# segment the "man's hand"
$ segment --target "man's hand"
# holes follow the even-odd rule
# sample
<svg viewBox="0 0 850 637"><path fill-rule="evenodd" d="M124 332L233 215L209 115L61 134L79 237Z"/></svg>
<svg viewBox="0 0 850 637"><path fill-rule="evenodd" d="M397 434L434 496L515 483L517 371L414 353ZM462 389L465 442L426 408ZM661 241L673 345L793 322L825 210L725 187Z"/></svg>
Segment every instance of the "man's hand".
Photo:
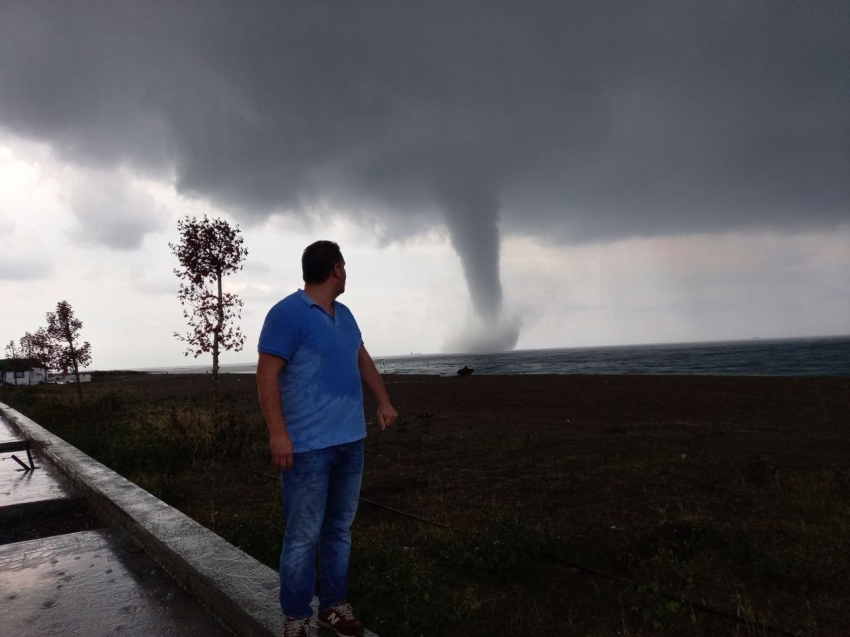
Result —
<svg viewBox="0 0 850 637"><path fill-rule="evenodd" d="M290 438L287 433L275 433L270 436L270 448L273 462L279 471L287 471L292 468L293 456L293 445Z"/></svg>
<svg viewBox="0 0 850 637"><path fill-rule="evenodd" d="M398 414L392 405L388 396L383 382L371 357L366 350L364 346L361 345L358 357L358 365L363 382L376 398L378 403L377 417L377 421L382 431L394 424L398 418Z"/></svg>
<svg viewBox="0 0 850 637"><path fill-rule="evenodd" d="M259 356L256 376L257 381L259 401L269 432L269 444L273 462L279 471L291 470L293 457L293 445L287 431L282 409L278 378L286 363L283 358L260 352Z"/></svg>
<svg viewBox="0 0 850 637"><path fill-rule="evenodd" d="M391 427L396 421L399 415L390 403L385 404L379 405L377 413L377 421L380 427L381 431L385 430L387 427Z"/></svg>

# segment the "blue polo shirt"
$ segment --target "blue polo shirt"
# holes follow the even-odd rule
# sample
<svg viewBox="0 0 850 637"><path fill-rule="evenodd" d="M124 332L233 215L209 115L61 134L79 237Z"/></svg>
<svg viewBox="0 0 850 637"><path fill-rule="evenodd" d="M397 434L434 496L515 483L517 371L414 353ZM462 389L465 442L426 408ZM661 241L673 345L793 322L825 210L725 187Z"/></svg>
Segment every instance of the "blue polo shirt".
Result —
<svg viewBox="0 0 850 637"><path fill-rule="evenodd" d="M362 344L361 331L347 306L334 301L334 317L312 299L301 289L274 305L266 317L259 340L258 351L285 359L286 364L278 377L284 418L296 453L357 441L366 436L362 388L358 362L359 351Z"/></svg>

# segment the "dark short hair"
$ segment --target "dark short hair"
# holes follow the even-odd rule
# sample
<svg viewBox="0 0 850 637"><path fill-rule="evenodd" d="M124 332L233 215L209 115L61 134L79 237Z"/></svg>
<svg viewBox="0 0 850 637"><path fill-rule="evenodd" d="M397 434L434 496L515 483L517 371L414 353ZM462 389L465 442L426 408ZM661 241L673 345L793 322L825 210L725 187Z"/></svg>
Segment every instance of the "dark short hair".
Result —
<svg viewBox="0 0 850 637"><path fill-rule="evenodd" d="M335 265L344 261L338 244L332 241L321 240L309 245L302 253L302 272L304 282L310 284L322 284L328 279Z"/></svg>

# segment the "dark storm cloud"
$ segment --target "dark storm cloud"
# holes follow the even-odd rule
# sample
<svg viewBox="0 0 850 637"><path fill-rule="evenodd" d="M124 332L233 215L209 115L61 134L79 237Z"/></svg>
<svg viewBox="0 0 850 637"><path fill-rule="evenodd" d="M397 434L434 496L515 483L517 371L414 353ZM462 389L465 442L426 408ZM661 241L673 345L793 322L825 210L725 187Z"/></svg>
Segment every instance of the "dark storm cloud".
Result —
<svg viewBox="0 0 850 637"><path fill-rule="evenodd" d="M120 164L163 175L175 173L179 190L211 199L248 221L276 212L298 213L320 201L381 219L390 238L441 218L460 256L475 304L483 314L497 312L502 298L498 272L499 229L565 242L604 240L628 236L759 228L828 228L850 219L850 13L847 1L579 2L310 2L6 2L0 12L0 126L18 135L46 140L67 160L102 165Z"/></svg>
<svg viewBox="0 0 850 637"><path fill-rule="evenodd" d="M104 174L100 171L93 171L74 186L70 199L71 208L79 225L70 233L81 244L98 244L117 250L134 250L140 248L146 234L163 230L167 216L151 195L119 174Z"/></svg>

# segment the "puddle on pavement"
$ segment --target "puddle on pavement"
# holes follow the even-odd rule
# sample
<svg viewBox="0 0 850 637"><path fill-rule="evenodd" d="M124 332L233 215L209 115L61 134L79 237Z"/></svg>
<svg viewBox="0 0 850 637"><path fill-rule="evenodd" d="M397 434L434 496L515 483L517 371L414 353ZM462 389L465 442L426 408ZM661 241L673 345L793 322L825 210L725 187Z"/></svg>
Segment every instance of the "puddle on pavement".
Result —
<svg viewBox="0 0 850 637"><path fill-rule="evenodd" d="M124 632L139 635L157 635L165 637L223 637L230 634L144 553L133 552L134 542L121 531L113 529L83 532L0 546L0 615L3 619L4 633L22 637L39 636L87 637Z"/></svg>

